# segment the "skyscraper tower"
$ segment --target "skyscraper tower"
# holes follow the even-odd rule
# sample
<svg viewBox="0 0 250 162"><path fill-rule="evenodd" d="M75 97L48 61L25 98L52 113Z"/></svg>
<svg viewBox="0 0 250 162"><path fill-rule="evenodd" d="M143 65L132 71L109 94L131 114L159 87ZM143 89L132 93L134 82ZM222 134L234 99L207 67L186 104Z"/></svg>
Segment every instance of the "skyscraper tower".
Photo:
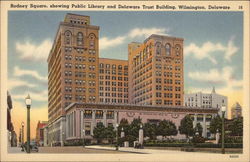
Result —
<svg viewBox="0 0 250 162"><path fill-rule="evenodd" d="M98 102L98 81L99 49L98 38L99 40L99 27L91 25L89 16L85 16L73 14L67 14L63 22L61 21L55 37L53 45L47 60L48 64L48 109L49 131L56 132L52 130L50 123L55 123L59 122L56 127L60 127L62 124L65 112L64 108L74 102ZM63 131L61 127L59 131ZM53 129L57 129L54 126Z"/></svg>
<svg viewBox="0 0 250 162"><path fill-rule="evenodd" d="M183 39L179 38L153 34L142 43L133 43L129 44L128 49L129 57L129 102L133 104L148 105L160 105L179 106L183 105L184 80L183 73Z"/></svg>

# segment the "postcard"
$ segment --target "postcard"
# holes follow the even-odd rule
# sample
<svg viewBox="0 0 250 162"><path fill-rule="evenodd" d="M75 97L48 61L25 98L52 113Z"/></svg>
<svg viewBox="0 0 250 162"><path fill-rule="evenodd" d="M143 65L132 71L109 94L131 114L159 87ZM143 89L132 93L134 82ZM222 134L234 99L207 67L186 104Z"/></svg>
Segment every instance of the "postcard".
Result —
<svg viewBox="0 0 250 162"><path fill-rule="evenodd" d="M249 1L241 1L120 1L1 1L1 108L1 161L242 161L249 161Z"/></svg>

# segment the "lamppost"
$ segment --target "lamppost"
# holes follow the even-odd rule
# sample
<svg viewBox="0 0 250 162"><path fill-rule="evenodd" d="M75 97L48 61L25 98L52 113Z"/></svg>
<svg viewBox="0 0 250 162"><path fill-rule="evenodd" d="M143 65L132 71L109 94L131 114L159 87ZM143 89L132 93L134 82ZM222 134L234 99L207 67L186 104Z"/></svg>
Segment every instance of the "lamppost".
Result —
<svg viewBox="0 0 250 162"><path fill-rule="evenodd" d="M32 102L29 93L25 100L26 105L27 109L27 153L30 153L30 112L31 104Z"/></svg>
<svg viewBox="0 0 250 162"><path fill-rule="evenodd" d="M85 138L84 140L85 136L85 130L83 128L82 132L83 130L83 147L85 147Z"/></svg>
<svg viewBox="0 0 250 162"><path fill-rule="evenodd" d="M21 132L22 130L21 135L21 144L24 144L24 122L21 123L22 127Z"/></svg>
<svg viewBox="0 0 250 162"><path fill-rule="evenodd" d="M225 149L224 145L225 141L225 125L224 121L225 119L224 120L225 116L226 107L224 106L221 107L222 115L222 154L225 154Z"/></svg>
<svg viewBox="0 0 250 162"><path fill-rule="evenodd" d="M119 147L118 142L118 128L119 124L117 122L116 127L116 150L118 151L119 150L118 145Z"/></svg>

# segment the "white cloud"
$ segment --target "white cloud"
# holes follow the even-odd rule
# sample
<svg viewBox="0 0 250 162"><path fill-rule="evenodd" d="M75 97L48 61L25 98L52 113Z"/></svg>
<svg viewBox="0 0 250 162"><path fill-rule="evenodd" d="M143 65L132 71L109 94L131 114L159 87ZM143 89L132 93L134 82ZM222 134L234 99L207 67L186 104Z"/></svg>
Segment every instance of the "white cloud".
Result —
<svg viewBox="0 0 250 162"><path fill-rule="evenodd" d="M24 75L28 75L34 77L34 78L44 82L47 82L48 78L47 80L47 77L41 76L37 71L33 70L27 70L21 69L17 66L14 67L14 71L13 75L17 77L24 76Z"/></svg>
<svg viewBox="0 0 250 162"><path fill-rule="evenodd" d="M49 39L45 39L45 40L40 43L41 44L36 44L27 40L23 42L17 42L15 48L16 46L16 51L20 54L20 58L24 60L33 61L45 61L47 58L49 53L52 46L52 41Z"/></svg>
<svg viewBox="0 0 250 162"><path fill-rule="evenodd" d="M119 45L123 43L126 37L124 36L119 36L115 38L108 38L106 37L100 38L99 43L100 49L106 49L110 47L113 47Z"/></svg>
<svg viewBox="0 0 250 162"><path fill-rule="evenodd" d="M144 38L148 37L153 34L164 34L169 30L162 28L134 28L136 29L132 29L128 34L128 35L130 38L141 37L146 37Z"/></svg>
<svg viewBox="0 0 250 162"><path fill-rule="evenodd" d="M203 71L189 72L188 75L191 79L202 82L210 83L215 86L217 84L221 84L225 85L220 89L234 90L232 89L238 88L242 88L243 86L243 80L236 79L234 76L234 70L232 67L226 66L221 70L215 69L211 69L208 71Z"/></svg>
<svg viewBox="0 0 250 162"><path fill-rule="evenodd" d="M213 52L223 52L224 54L224 58L229 61L231 61L231 57L237 53L238 49L234 44L234 38L232 37L228 42L227 46L222 45L221 43L213 43L209 41L202 44L200 47L194 43L190 43L189 45L185 47L185 55L193 55L193 57L199 60L206 59L206 58L210 60L212 63L217 64L217 62L215 56L214 57L215 53Z"/></svg>
<svg viewBox="0 0 250 162"><path fill-rule="evenodd" d="M26 91L21 94L12 94L12 98L16 100L24 100L25 97L29 94L33 102L34 101L40 101L45 102L43 101L48 101L48 92L49 91L46 90L42 91L39 93L30 92Z"/></svg>
<svg viewBox="0 0 250 162"><path fill-rule="evenodd" d="M231 57L236 54L236 52L240 49L234 45L234 37L232 37L229 41L227 45L227 48L225 52L225 59L229 61L231 61Z"/></svg>
<svg viewBox="0 0 250 162"><path fill-rule="evenodd" d="M189 78L193 79L193 80L209 82L216 83L221 83L223 81L221 77L222 73L221 75L219 71L217 70L219 69L209 69L211 70L204 72L206 71L201 71L189 72L188 74Z"/></svg>
<svg viewBox="0 0 250 162"><path fill-rule="evenodd" d="M152 34L165 34L165 36L167 31L168 33L168 30L163 28L158 28L152 27L154 28L135 28L131 30L126 34L122 36L118 36L113 38L104 37L100 38L99 43L100 48L101 50L116 46L121 44L125 42L126 40L130 41L132 41L127 39L130 39L138 37L143 37L145 38L151 35Z"/></svg>
<svg viewBox="0 0 250 162"><path fill-rule="evenodd" d="M32 84L28 82L21 80L20 80L16 78L14 79L8 79L7 86L8 84L8 89L11 90L17 87L23 87L23 86L31 88L33 88L37 86L34 84Z"/></svg>

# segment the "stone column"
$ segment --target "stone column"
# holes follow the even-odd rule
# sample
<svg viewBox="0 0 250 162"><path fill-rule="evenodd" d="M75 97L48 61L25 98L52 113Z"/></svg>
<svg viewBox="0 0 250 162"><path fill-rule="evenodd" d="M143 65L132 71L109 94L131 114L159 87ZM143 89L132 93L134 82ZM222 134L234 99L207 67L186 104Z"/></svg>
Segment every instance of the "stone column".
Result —
<svg viewBox="0 0 250 162"><path fill-rule="evenodd" d="M198 125L197 124L197 114L194 114L194 126Z"/></svg>
<svg viewBox="0 0 250 162"><path fill-rule="evenodd" d="M220 136L219 130L217 128L216 135L216 144L219 144L219 140Z"/></svg>
<svg viewBox="0 0 250 162"><path fill-rule="evenodd" d="M206 138L207 136L206 123L206 114L203 114L203 126L202 124L203 129L202 136Z"/></svg>
<svg viewBox="0 0 250 162"><path fill-rule="evenodd" d="M76 127L75 129L75 114L76 112L74 110L73 115L73 137L75 137L76 136L75 131Z"/></svg>
<svg viewBox="0 0 250 162"><path fill-rule="evenodd" d="M69 134L70 132L70 137L74 136L73 135L73 113L71 111L70 116L70 131Z"/></svg>
<svg viewBox="0 0 250 162"><path fill-rule="evenodd" d="M103 116L104 114L103 118L103 122L105 127L107 126L107 121L106 117L107 113L107 110L103 110Z"/></svg>
<svg viewBox="0 0 250 162"><path fill-rule="evenodd" d="M84 110L80 111L80 128L81 132L80 130L81 138L83 138L83 134L82 130L84 129L83 125L84 117L83 119L83 114Z"/></svg>
<svg viewBox="0 0 250 162"><path fill-rule="evenodd" d="M65 141L66 137L65 139L66 135L66 116L63 116L61 119L61 138L62 144L63 146Z"/></svg>
<svg viewBox="0 0 250 162"><path fill-rule="evenodd" d="M139 142L142 146L143 144L143 140L144 138L142 126L139 131Z"/></svg>
<svg viewBox="0 0 250 162"><path fill-rule="evenodd" d="M66 115L66 140L68 138L69 134L69 117L70 116Z"/></svg>
<svg viewBox="0 0 250 162"><path fill-rule="evenodd" d="M119 123L118 118L118 111L114 111L114 118L115 124L114 122L115 125L114 126L116 131L116 123L117 125Z"/></svg>
<svg viewBox="0 0 250 162"><path fill-rule="evenodd" d="M96 123L95 118L95 114L96 110L92 110L92 115L91 128L91 135L93 135L93 130L95 126L95 121Z"/></svg>

